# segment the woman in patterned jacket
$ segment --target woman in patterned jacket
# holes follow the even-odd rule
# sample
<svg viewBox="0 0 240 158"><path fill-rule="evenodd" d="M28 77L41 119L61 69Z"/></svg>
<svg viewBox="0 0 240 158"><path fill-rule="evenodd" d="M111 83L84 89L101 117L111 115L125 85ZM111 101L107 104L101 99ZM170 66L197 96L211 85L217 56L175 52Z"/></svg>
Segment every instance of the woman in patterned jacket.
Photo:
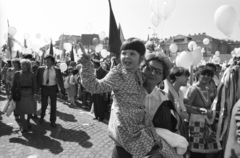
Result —
<svg viewBox="0 0 240 158"><path fill-rule="evenodd" d="M154 155L154 157L176 158L181 156L177 154L175 150L166 143L161 137L157 135L150 118L144 107L143 99L145 94L142 87L144 80L143 74L139 71L139 66L144 56L146 50L143 42L135 38L131 38L122 43L120 50L120 59L121 63L110 70L108 74L102 80L97 80L94 74L94 68L90 61L90 57L85 53L82 45L80 43L80 47L83 53L79 60L82 65L81 76L82 85L91 93L103 93L112 91L113 97L113 101L109 124L109 135L114 141L118 150L113 155L113 157L121 157L128 158L126 157L141 158L150 155ZM126 150L130 155L121 155L121 149Z"/></svg>

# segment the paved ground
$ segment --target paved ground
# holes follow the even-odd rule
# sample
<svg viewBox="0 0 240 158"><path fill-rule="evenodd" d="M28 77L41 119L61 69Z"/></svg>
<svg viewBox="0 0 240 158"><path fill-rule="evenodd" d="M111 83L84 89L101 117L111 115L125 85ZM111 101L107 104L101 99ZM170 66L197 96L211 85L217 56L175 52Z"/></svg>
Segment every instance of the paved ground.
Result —
<svg viewBox="0 0 240 158"><path fill-rule="evenodd" d="M8 117L0 111L0 158L25 158L29 157L48 158L109 158L111 157L111 153L113 146L113 141L108 137L107 130L107 124L93 120L93 116L87 111L82 108L69 108L69 106L62 103L63 102L58 101L57 106L57 122L58 126L55 128L50 128L49 117L49 108L47 111L47 115L45 118L46 122L41 125L38 124L38 119L34 120L31 120L32 126L32 130L25 134L22 134L19 130L19 126L15 119L13 115ZM0 110L6 102L6 97L4 93L0 93ZM38 117L40 113L40 105L38 102Z"/></svg>

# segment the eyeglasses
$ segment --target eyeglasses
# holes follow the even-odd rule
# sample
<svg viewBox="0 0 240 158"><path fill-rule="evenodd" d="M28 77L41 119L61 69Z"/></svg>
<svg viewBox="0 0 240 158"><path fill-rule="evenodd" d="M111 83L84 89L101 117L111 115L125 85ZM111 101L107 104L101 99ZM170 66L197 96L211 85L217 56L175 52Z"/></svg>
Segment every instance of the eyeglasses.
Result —
<svg viewBox="0 0 240 158"><path fill-rule="evenodd" d="M156 68L148 64L147 66L146 64L147 69L152 72L154 71L157 75L162 75L163 74L163 70Z"/></svg>

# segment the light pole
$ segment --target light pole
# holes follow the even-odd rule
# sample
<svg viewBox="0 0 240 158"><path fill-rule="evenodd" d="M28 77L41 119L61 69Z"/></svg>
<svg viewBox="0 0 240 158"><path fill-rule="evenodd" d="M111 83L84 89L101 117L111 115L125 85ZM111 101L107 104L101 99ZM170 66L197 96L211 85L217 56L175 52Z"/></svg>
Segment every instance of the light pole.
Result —
<svg viewBox="0 0 240 158"><path fill-rule="evenodd" d="M153 38L154 38L154 42L156 42L156 37L154 36L158 35L155 33L155 29L151 27L147 27L150 29L154 30Z"/></svg>

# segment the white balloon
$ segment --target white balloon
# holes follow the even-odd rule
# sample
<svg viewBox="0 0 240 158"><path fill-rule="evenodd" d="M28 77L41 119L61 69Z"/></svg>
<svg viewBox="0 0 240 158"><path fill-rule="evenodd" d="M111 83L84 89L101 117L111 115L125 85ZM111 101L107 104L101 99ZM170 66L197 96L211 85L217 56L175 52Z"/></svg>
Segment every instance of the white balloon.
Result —
<svg viewBox="0 0 240 158"><path fill-rule="evenodd" d="M176 53L178 49L178 46L174 43L170 45L169 49L172 53Z"/></svg>
<svg viewBox="0 0 240 158"><path fill-rule="evenodd" d="M103 45L102 44L98 44L95 48L95 52L99 52L103 49Z"/></svg>
<svg viewBox="0 0 240 158"><path fill-rule="evenodd" d="M105 36L105 32L103 31L99 33L99 36L100 40L104 40Z"/></svg>
<svg viewBox="0 0 240 158"><path fill-rule="evenodd" d="M207 45L209 44L210 40L207 38L206 37L203 41L204 44Z"/></svg>
<svg viewBox="0 0 240 158"><path fill-rule="evenodd" d="M151 14L151 18L152 24L156 27L158 27L161 22L162 18L163 17L158 17L153 13Z"/></svg>
<svg viewBox="0 0 240 158"><path fill-rule="evenodd" d="M63 72L67 70L67 64L65 63L61 63L59 66L59 67L62 73Z"/></svg>
<svg viewBox="0 0 240 158"><path fill-rule="evenodd" d="M176 0L166 0L166 1L163 6L163 16L166 21L174 12L175 12L177 3Z"/></svg>
<svg viewBox="0 0 240 158"><path fill-rule="evenodd" d="M85 52L88 53L88 49L85 49Z"/></svg>
<svg viewBox="0 0 240 158"><path fill-rule="evenodd" d="M108 56L108 51L106 49L102 49L104 50L101 50L101 55L104 59L105 58Z"/></svg>
<svg viewBox="0 0 240 158"><path fill-rule="evenodd" d="M218 51L217 52L216 50L215 55L217 58L220 54L220 52Z"/></svg>
<svg viewBox="0 0 240 158"><path fill-rule="evenodd" d="M8 29L8 33L12 36L14 36L15 35L17 31L15 27L9 27Z"/></svg>
<svg viewBox="0 0 240 158"><path fill-rule="evenodd" d="M196 66L201 62L203 55L201 51L201 47L198 48L191 52L191 53L193 57L193 61L192 65L195 66Z"/></svg>
<svg viewBox="0 0 240 158"><path fill-rule="evenodd" d="M24 34L24 39L28 40L30 37L31 36L27 33Z"/></svg>
<svg viewBox="0 0 240 158"><path fill-rule="evenodd" d="M176 65L179 67L183 67L187 69L193 64L193 57L191 53L187 51L184 51L182 52L177 56L176 61Z"/></svg>
<svg viewBox="0 0 240 158"><path fill-rule="evenodd" d="M72 47L72 44L70 43L64 43L64 49L67 51L71 51Z"/></svg>
<svg viewBox="0 0 240 158"><path fill-rule="evenodd" d="M41 38L41 34L39 33L37 33L36 36L36 38Z"/></svg>
<svg viewBox="0 0 240 158"><path fill-rule="evenodd" d="M237 57L238 56L239 58L240 54L240 48L238 48L238 50L237 48L235 52L237 53L235 53Z"/></svg>
<svg viewBox="0 0 240 158"><path fill-rule="evenodd" d="M50 42L50 37L45 37L44 40L47 44L48 43Z"/></svg>
<svg viewBox="0 0 240 158"><path fill-rule="evenodd" d="M40 56L44 55L43 54L43 53L40 49L38 52L39 57Z"/></svg>
<svg viewBox="0 0 240 158"><path fill-rule="evenodd" d="M191 51L195 50L197 47L197 45L195 41L192 41L188 43L188 49Z"/></svg>
<svg viewBox="0 0 240 158"><path fill-rule="evenodd" d="M162 18L162 11L164 3L166 0L151 0L150 2L150 6L152 11L158 18Z"/></svg>
<svg viewBox="0 0 240 158"><path fill-rule="evenodd" d="M237 24L237 13L235 9L231 6L229 5L224 5L220 7L216 10L216 11L214 15L214 21L216 25L221 32L227 36L231 36Z"/></svg>

